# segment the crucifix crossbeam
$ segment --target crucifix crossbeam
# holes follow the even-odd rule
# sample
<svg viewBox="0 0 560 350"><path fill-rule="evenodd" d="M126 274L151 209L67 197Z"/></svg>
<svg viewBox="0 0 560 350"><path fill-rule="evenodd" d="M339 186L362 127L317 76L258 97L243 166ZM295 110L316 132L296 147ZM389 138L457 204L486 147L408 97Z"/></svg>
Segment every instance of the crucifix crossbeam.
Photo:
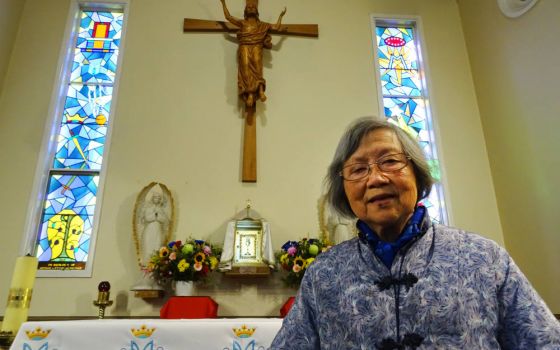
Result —
<svg viewBox="0 0 560 350"><path fill-rule="evenodd" d="M185 32L237 32L238 28L230 23L222 21L209 20L185 18L183 28ZM314 24L282 24L280 29L276 30L270 30L270 34L280 34L296 36L311 37L318 37L318 25Z"/></svg>
<svg viewBox="0 0 560 350"><path fill-rule="evenodd" d="M243 150L242 182L256 182L256 125L255 114L257 101L265 102L266 98L265 93L266 83L263 77L262 53L263 47L268 49L272 47L270 34L290 35L308 37L318 37L318 24L282 24L281 21L286 9L279 16L276 25L260 21L258 11L258 0L247 0L243 19L234 17L230 15L224 0L221 1L227 22L221 21L184 18L183 32L236 32L238 40L238 50L237 54L238 66L238 96L243 100L245 107L245 116Z"/></svg>

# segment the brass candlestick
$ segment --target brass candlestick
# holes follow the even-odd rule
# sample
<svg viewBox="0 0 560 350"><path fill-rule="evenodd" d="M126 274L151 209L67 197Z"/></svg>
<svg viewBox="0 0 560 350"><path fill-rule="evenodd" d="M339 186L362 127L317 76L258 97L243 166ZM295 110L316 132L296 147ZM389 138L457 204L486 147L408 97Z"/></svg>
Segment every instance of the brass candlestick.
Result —
<svg viewBox="0 0 560 350"><path fill-rule="evenodd" d="M37 267L37 258L29 255L17 257L15 266L9 291L8 298L0 331L0 349L5 349L8 345L12 343L22 323L26 321L29 309Z"/></svg>
<svg viewBox="0 0 560 350"><path fill-rule="evenodd" d="M110 283L107 281L101 281L98 286L98 296L97 300L94 300L93 303L94 305L99 307L99 319L103 319L105 312L105 308L112 305L114 301L109 300L110 292Z"/></svg>
<svg viewBox="0 0 560 350"><path fill-rule="evenodd" d="M14 332L10 331L0 331L0 349L9 349L15 337L15 336Z"/></svg>

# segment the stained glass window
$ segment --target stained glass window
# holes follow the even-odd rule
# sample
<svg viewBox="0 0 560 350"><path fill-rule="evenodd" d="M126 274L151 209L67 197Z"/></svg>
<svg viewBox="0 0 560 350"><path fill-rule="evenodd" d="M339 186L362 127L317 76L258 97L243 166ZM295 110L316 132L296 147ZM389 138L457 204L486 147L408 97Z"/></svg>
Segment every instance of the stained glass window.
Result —
<svg viewBox="0 0 560 350"><path fill-rule="evenodd" d="M430 196L421 202L428 210L429 214L433 221L446 224L447 218L444 203L443 189L440 181L440 165L438 159L433 127L425 85L417 31L414 23L396 25L390 21L374 19L375 28L376 58L382 97L383 113L386 118L403 129L418 140L430 162L432 174L438 182L433 187Z"/></svg>
<svg viewBox="0 0 560 350"><path fill-rule="evenodd" d="M61 99L61 115L57 118L59 125L55 141L56 146L49 171L48 182L44 197L41 220L38 231L36 251L40 270L85 270L90 256L93 241L100 172L102 168L108 132L111 122L111 108L124 15L122 11L81 9L79 21L76 26L68 73L69 79L65 90L66 95Z"/></svg>

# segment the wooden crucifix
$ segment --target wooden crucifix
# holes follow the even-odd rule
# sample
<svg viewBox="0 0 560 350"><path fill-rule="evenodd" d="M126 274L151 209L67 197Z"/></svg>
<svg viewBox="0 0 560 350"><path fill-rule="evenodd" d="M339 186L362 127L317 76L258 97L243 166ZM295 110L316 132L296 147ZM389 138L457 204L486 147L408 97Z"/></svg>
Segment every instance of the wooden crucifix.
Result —
<svg viewBox="0 0 560 350"><path fill-rule="evenodd" d="M318 37L318 24L281 24L282 18L286 12L285 8L279 16L276 24L265 23L259 20L258 5L258 0L246 0L243 20L230 15L224 0L221 1L225 17L228 22L184 18L184 32L236 32L238 41L237 59L238 63L238 94L245 107L245 116L243 150L242 182L256 182L257 178L256 171L256 123L255 116L257 99L263 102L267 99L265 93L266 83L263 76L262 52L264 48L268 49L272 47L270 34L294 35L312 37Z"/></svg>

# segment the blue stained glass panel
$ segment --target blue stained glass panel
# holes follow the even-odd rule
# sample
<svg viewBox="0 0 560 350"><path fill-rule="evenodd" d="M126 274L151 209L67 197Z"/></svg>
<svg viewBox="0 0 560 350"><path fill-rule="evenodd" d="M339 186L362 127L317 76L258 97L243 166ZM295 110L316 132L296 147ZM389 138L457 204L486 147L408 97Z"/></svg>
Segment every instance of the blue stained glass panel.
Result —
<svg viewBox="0 0 560 350"><path fill-rule="evenodd" d="M89 124L63 124L61 128L53 167L58 169L62 168L77 169L88 169L97 170L101 169L105 138L107 131L107 127Z"/></svg>
<svg viewBox="0 0 560 350"><path fill-rule="evenodd" d="M91 85L71 84L69 87L64 107L62 123L74 123L89 124L106 125L109 119L113 88L109 86L103 86L99 85L95 86Z"/></svg>
<svg viewBox="0 0 560 350"><path fill-rule="evenodd" d="M58 169L68 168L77 169L100 170L108 124L107 122L110 110L112 87L71 84L68 90L62 122L59 132L56 152L53 163L53 168Z"/></svg>
<svg viewBox="0 0 560 350"><path fill-rule="evenodd" d="M78 262L83 262L87 260L92 229L93 215L96 203L98 181L99 175L84 175L56 174L49 177L48 192L44 207L38 241L37 256L40 262L55 262L61 266ZM74 268L82 266L73 264Z"/></svg>
<svg viewBox="0 0 560 350"><path fill-rule="evenodd" d="M442 204L440 201L439 196L438 189L442 187L438 186L434 186L429 196L421 201L419 203L425 206L432 221L436 223L443 223L442 218L444 217L442 211L441 213Z"/></svg>
<svg viewBox="0 0 560 350"><path fill-rule="evenodd" d="M419 65L412 28L378 27L376 28L377 36L377 42L378 60L380 68L391 69L400 69L417 70L419 69Z"/></svg>
<svg viewBox="0 0 560 350"><path fill-rule="evenodd" d="M123 13L117 12L83 11L80 23L80 27L76 44L77 48L83 51L96 52L112 52L119 49L123 20Z"/></svg>
<svg viewBox="0 0 560 350"><path fill-rule="evenodd" d="M420 61L418 51L414 26L395 26L383 24L375 27L376 41L376 48L383 101L384 115L389 121L397 125L418 140L428 159L433 177L438 181L441 179L440 168L436 149L434 144L435 140L426 103L426 94L423 90ZM420 202L427 207L431 220L443 224L446 220L443 199L443 190L440 183L435 183L429 196Z"/></svg>
<svg viewBox="0 0 560 350"><path fill-rule="evenodd" d="M383 95L392 95L418 97L421 96L421 81L417 70L384 69L380 69L380 75Z"/></svg>
<svg viewBox="0 0 560 350"><path fill-rule="evenodd" d="M122 12L80 10L79 26L70 69L70 82L64 103L54 156L37 241L37 252L40 270L86 270L86 264L90 251L99 178L108 130L113 89L115 81L123 21L124 16Z"/></svg>
<svg viewBox="0 0 560 350"><path fill-rule="evenodd" d="M77 50L72 63L71 74L70 80L74 83L114 83L114 80L116 72L118 52L119 51L103 53L105 52L88 52Z"/></svg>
<svg viewBox="0 0 560 350"><path fill-rule="evenodd" d="M389 119L393 123L397 125L418 140L429 160L435 158L431 144L432 136L427 124L426 111L424 100L420 98L383 98L385 117Z"/></svg>

